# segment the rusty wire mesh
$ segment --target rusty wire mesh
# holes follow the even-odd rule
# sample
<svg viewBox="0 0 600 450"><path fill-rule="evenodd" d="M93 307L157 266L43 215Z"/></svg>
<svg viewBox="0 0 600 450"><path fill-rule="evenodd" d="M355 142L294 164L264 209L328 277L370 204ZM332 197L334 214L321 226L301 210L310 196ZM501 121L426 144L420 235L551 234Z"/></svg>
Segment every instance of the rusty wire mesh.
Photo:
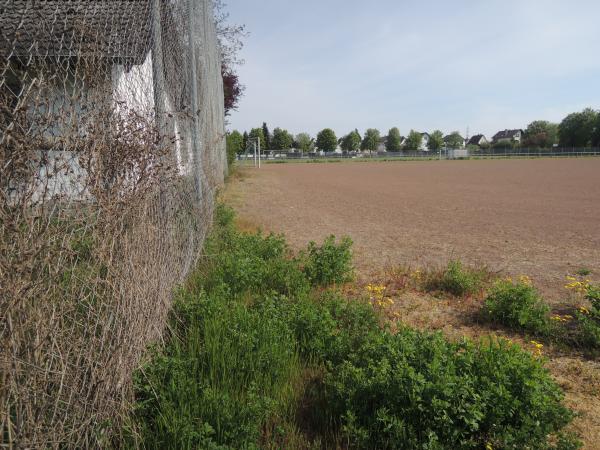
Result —
<svg viewBox="0 0 600 450"><path fill-rule="evenodd" d="M215 192L226 172L224 141L222 82L211 0L0 0L0 448L96 447L105 445L119 426L131 396L131 377L148 344L162 335L173 287L185 277L197 258L209 223Z"/></svg>

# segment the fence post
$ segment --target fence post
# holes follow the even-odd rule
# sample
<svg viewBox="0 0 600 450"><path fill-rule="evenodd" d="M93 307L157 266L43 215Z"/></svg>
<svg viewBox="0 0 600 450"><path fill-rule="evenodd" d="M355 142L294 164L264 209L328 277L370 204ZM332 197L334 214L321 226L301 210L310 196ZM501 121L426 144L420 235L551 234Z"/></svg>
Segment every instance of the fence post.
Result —
<svg viewBox="0 0 600 450"><path fill-rule="evenodd" d="M190 66L189 77L191 100L191 113L192 117L191 124L191 142L193 158L193 173L196 190L196 193L201 199L202 195L202 175L201 146L199 139L198 114L199 110L198 103L198 83L196 55L194 41L195 32L194 21L196 14L194 6L196 0L188 0L188 41Z"/></svg>
<svg viewBox="0 0 600 450"><path fill-rule="evenodd" d="M160 0L152 0L151 11L152 23L151 27L152 33L151 53L152 63L152 80L155 121L157 127L160 135L161 143L167 143L174 133L173 121L167 118L168 106L164 68L164 50L162 36L162 18L160 6ZM160 183L158 206L162 212L168 209L168 197L165 189L166 183ZM167 166L177 167L177 157L175 150L166 157Z"/></svg>

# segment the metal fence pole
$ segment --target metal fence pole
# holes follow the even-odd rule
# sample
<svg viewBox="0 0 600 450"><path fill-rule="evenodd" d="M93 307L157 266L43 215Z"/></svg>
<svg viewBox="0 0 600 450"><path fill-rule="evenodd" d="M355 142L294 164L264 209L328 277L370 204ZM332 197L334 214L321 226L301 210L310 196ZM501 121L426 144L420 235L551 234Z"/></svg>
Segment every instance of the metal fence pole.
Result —
<svg viewBox="0 0 600 450"><path fill-rule="evenodd" d="M194 18L196 17L194 5L197 0L188 0L188 40L190 68L189 75L189 79L191 98L191 142L193 158L193 169L195 186L197 195L202 196L202 177L201 144L199 140L198 113L199 113L198 100L198 90L197 85L198 81L196 56L194 34L195 36Z"/></svg>

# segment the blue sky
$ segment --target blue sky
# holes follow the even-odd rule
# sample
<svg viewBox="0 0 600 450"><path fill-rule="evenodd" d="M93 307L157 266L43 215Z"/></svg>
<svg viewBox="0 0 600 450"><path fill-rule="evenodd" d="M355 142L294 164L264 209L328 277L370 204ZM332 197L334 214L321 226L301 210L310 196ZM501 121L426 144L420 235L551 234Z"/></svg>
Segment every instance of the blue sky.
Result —
<svg viewBox="0 0 600 450"><path fill-rule="evenodd" d="M321 128L332 127L340 137L353 129L379 128L384 134L394 125L405 135L412 129L421 131L440 129L445 132L470 130L470 134L483 133L489 137L503 128L523 128L534 119L559 121L568 113L589 107L600 108L600 0L586 0L379 0L365 1L343 0L227 0L231 23L245 23L249 32L242 55L246 62L239 70L241 80L247 87L237 112L231 114L229 128L244 130L267 122L271 130L278 125L294 133L305 131L315 135Z"/></svg>

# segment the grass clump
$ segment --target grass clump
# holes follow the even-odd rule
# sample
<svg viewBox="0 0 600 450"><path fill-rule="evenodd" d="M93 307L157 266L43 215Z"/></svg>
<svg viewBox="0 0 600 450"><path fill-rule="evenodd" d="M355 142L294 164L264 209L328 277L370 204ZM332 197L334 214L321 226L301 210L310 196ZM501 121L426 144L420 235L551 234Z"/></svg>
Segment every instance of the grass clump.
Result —
<svg viewBox="0 0 600 450"><path fill-rule="evenodd" d="M253 448L259 442L264 426L271 417L282 414L291 398L294 380L299 371L299 358L292 331L276 312L267 308L249 309L238 303L231 303L224 295L192 295L188 292L181 292L174 311L173 322L179 325L162 354L158 355L138 375L136 396L138 401L137 416L144 448L194 449L199 448Z"/></svg>
<svg viewBox="0 0 600 450"><path fill-rule="evenodd" d="M481 289L485 276L485 272L465 267L460 260L451 260L448 264L442 271L428 273L424 281L424 286L427 291L442 291L457 296L473 295Z"/></svg>
<svg viewBox="0 0 600 450"><path fill-rule="evenodd" d="M331 290L322 290L323 285L341 282L350 275L350 241L329 238L321 248L312 243L307 252L295 259L281 236L240 233L233 228L231 211L219 207L213 231L205 244L206 256L184 287L177 293L165 346L154 351L148 363L137 373L135 387L136 407L129 445L160 449L301 448L375 448L380 449L445 448L480 449L489 444L495 448L549 448L548 435L561 441L561 431L573 416L563 405L561 391L538 360L516 346L495 342L473 344L468 342L450 343L440 335L402 328L396 335L381 327L376 311L369 303L349 300Z"/></svg>
<svg viewBox="0 0 600 450"><path fill-rule="evenodd" d="M483 314L490 321L517 330L523 330L538 335L548 335L552 329L549 316L550 308L543 300L538 292L527 277L522 277L518 280L506 279L497 281L493 286L484 301Z"/></svg>
<svg viewBox="0 0 600 450"><path fill-rule="evenodd" d="M575 273L580 276L587 276L591 274L591 270L587 268L583 267L579 269L575 272Z"/></svg>
<svg viewBox="0 0 600 450"><path fill-rule="evenodd" d="M340 243L336 244L335 236L332 235L326 238L322 246L317 246L315 242L310 241L307 251L304 256L304 271L310 281L314 284L323 286L350 281L353 277L352 262L352 251L351 253L352 240L348 237L342 238Z"/></svg>

